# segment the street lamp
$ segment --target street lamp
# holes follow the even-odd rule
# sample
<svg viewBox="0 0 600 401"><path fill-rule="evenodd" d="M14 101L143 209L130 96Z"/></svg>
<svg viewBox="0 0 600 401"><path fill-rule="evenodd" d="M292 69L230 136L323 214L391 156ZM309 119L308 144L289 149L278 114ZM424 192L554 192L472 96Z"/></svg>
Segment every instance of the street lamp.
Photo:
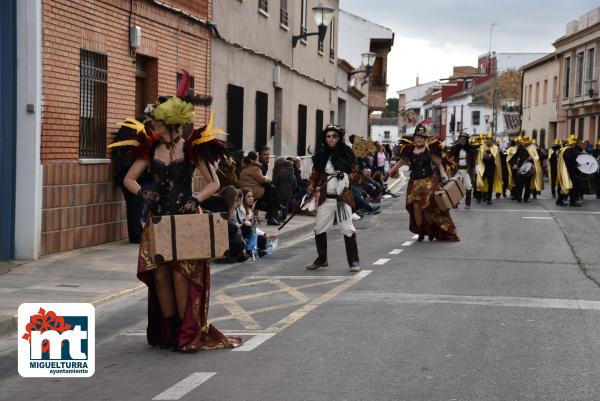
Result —
<svg viewBox="0 0 600 401"><path fill-rule="evenodd" d="M377 54L372 52L369 52L361 54L361 66L365 67L362 69L355 70L351 72L350 71L350 75L354 75L360 73L365 73L365 77L368 77L375 62Z"/></svg>
<svg viewBox="0 0 600 401"><path fill-rule="evenodd" d="M295 48L297 44L300 39L304 39L310 36L318 35L318 37L320 42L324 41L328 26L332 19L334 15L335 9L328 6L324 6L320 5L312 8L316 24L318 27L318 32L307 33L307 32L302 33L299 35L294 35L292 39L292 47Z"/></svg>

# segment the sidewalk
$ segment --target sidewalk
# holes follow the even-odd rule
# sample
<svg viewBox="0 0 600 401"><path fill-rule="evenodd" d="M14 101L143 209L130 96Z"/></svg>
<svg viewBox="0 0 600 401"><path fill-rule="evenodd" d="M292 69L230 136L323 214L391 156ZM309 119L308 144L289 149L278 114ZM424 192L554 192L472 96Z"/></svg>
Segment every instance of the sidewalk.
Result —
<svg viewBox="0 0 600 401"><path fill-rule="evenodd" d="M2 300L0 307L0 337L15 331L17 326L16 314L19 304L27 302L88 302L96 306L119 297L144 289L145 285L136 279L136 270L139 245L120 241L48 256L36 261L0 263L0 296ZM293 241L311 233L314 227L314 217L298 215L279 231L277 226L268 226L264 224L260 226L268 235L278 235L279 246L285 246ZM405 181L402 177L390 184L390 189L396 192ZM231 265L213 264L213 273L227 269Z"/></svg>

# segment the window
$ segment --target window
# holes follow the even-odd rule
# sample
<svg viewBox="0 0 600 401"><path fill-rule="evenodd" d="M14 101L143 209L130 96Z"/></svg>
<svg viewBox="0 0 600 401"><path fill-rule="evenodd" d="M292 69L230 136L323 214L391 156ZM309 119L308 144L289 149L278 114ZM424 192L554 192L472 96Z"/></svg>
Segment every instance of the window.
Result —
<svg viewBox="0 0 600 401"><path fill-rule="evenodd" d="M298 109L298 124L297 147L297 155L302 156L306 155L306 145L307 123L307 106L305 105L299 104Z"/></svg>
<svg viewBox="0 0 600 401"><path fill-rule="evenodd" d="M548 79L544 80L543 91L543 104L546 104L547 102L548 84Z"/></svg>
<svg viewBox="0 0 600 401"><path fill-rule="evenodd" d="M106 154L107 103L107 56L82 49L80 52L80 157L85 158L104 158Z"/></svg>
<svg viewBox="0 0 600 401"><path fill-rule="evenodd" d="M480 124L480 111L472 111L472 125L475 126L479 126Z"/></svg>
<svg viewBox="0 0 600 401"><path fill-rule="evenodd" d="M536 82L535 91L535 105L538 105L539 103L540 82Z"/></svg>
<svg viewBox="0 0 600 401"><path fill-rule="evenodd" d="M329 46L330 50L329 55L330 59L333 60L335 59L335 19L332 19L330 25L330 30L329 28L330 36L330 41Z"/></svg>
<svg viewBox="0 0 600 401"><path fill-rule="evenodd" d="M268 13L268 0L258 0L258 8L266 13Z"/></svg>
<svg viewBox="0 0 600 401"><path fill-rule="evenodd" d="M558 95L557 90L557 86L558 80L557 82L558 77L556 76L553 77L552 95L553 101L556 100L556 99Z"/></svg>
<svg viewBox="0 0 600 401"><path fill-rule="evenodd" d="M570 135L574 135L576 131L575 128L576 123L576 119L574 118L571 119Z"/></svg>
<svg viewBox="0 0 600 401"><path fill-rule="evenodd" d="M280 24L286 27L288 27L289 19L287 8L287 0L281 0L280 5Z"/></svg>
<svg viewBox="0 0 600 401"><path fill-rule="evenodd" d="M583 52L581 52L577 54L576 59L576 79L575 94L580 96L583 90L583 60L584 56Z"/></svg>
<svg viewBox="0 0 600 401"><path fill-rule="evenodd" d="M528 88L528 103L527 103L530 108L532 101L532 95L533 93L532 88L532 84L530 84Z"/></svg>
<svg viewBox="0 0 600 401"><path fill-rule="evenodd" d="M578 129L577 136L579 140L583 140L584 132L584 118L582 117L580 117L578 123Z"/></svg>
<svg viewBox="0 0 600 401"><path fill-rule="evenodd" d="M591 48L593 49L588 49L587 54L587 61L586 76L586 80L589 81L593 80L593 78L594 58L595 49Z"/></svg>
<svg viewBox="0 0 600 401"><path fill-rule="evenodd" d="M194 77L191 75L189 75L189 87L187 93L188 96L193 96L194 94ZM176 75L176 87L180 87L179 86L183 77L183 73L178 72Z"/></svg>
<svg viewBox="0 0 600 401"><path fill-rule="evenodd" d="M389 139L390 137L390 131L384 131L384 139Z"/></svg>
<svg viewBox="0 0 600 401"><path fill-rule="evenodd" d="M308 32L307 23L307 0L301 0L301 11L300 16L301 14L301 20L300 33L306 33Z"/></svg>
<svg viewBox="0 0 600 401"><path fill-rule="evenodd" d="M570 84L570 78L571 58L569 57L565 57L564 66L564 78L563 97L566 98L569 96Z"/></svg>
<svg viewBox="0 0 600 401"><path fill-rule="evenodd" d="M546 146L546 132L545 128L542 128L540 131L540 137L539 142L538 142L541 148L545 148Z"/></svg>

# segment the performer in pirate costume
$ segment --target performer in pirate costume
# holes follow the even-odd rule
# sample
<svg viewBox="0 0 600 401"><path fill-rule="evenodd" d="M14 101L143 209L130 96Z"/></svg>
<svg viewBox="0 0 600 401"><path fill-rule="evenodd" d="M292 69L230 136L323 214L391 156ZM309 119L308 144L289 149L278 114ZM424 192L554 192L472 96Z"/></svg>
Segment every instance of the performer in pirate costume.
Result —
<svg viewBox="0 0 600 401"><path fill-rule="evenodd" d="M213 166L225 153L226 145L211 135L225 133L212 127L212 113L208 126L194 130L185 141L181 136L181 126L194 123L194 104L210 105L210 98L187 96L189 76L184 70L184 77L175 97L161 97L152 109L147 111L153 118L152 129L146 129L143 124L131 119L121 124L135 129L136 133L131 139L113 144L109 147L128 146L136 159L125 178L124 183L128 190L139 195L148 203L151 216L193 213L203 213L198 204L219 190L219 182ZM138 278L148 286L148 316L147 339L149 344L180 351L191 352L203 349L228 348L239 345L240 339L226 337L207 321L210 283L210 265L208 261L189 261L157 264L150 256L148 224L142 234L138 264ZM142 189L136 181L147 168L155 183L157 192ZM192 177L196 169L207 183L196 195L192 191Z"/></svg>
<svg viewBox="0 0 600 401"><path fill-rule="evenodd" d="M556 199L556 193L558 181L557 180L558 156L561 149L561 143L559 138L553 140L553 144L549 152L548 157L549 167L548 171L550 188L551 188L552 197ZM560 194L560 185L558 185L558 191Z"/></svg>
<svg viewBox="0 0 600 401"><path fill-rule="evenodd" d="M430 241L434 239L442 241L459 241L455 226L448 211L442 212L437 206L433 198L433 194L440 184L440 179L434 171L434 164L438 170L443 183L448 179L441 160L441 144L436 140L427 144L427 135L425 127L419 124L415 129L414 142L403 145L400 151L401 159L389 171L390 176L403 165L410 165L410 178L407 189L406 208L410 216L410 230L418 235L418 241L422 241L427 234Z"/></svg>
<svg viewBox="0 0 600 401"><path fill-rule="evenodd" d="M352 150L344 141L345 129L329 124L322 132L323 145L312 157L313 167L308 190L309 195L313 197L317 211L315 229L315 239L318 257L313 262L305 267L309 270L314 270L328 265L327 254L327 235L326 231L333 223L336 216L344 238L348 264L351 272L360 272L359 259L355 228L352 222L352 210L355 206L353 195L350 188L350 181L356 181L356 161Z"/></svg>
<svg viewBox="0 0 600 401"><path fill-rule="evenodd" d="M477 163L479 167L477 174L477 190L483 194L483 199L488 205L492 205L492 192L498 193L498 194L502 192L502 169L498 146L494 142L494 136L490 133L485 138L485 142L479 148L477 156Z"/></svg>
<svg viewBox="0 0 600 401"><path fill-rule="evenodd" d="M457 170L453 177L462 180L466 191L465 208L469 209L471 204L472 196L473 182L472 178L475 172L475 164L477 152L477 147L469 143L469 135L463 131L460 134L457 143L451 147L451 152L457 166Z"/></svg>

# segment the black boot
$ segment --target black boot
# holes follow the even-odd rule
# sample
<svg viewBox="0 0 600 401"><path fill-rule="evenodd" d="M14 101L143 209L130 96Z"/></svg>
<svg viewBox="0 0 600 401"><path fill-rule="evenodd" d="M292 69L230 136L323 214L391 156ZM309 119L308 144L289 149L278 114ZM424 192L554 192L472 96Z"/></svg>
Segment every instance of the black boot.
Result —
<svg viewBox="0 0 600 401"><path fill-rule="evenodd" d="M163 342L160 346L161 349L171 349L172 351L176 351L178 346L178 341L180 326L182 322L177 313L165 319L167 320L168 327L170 334Z"/></svg>
<svg viewBox="0 0 600 401"><path fill-rule="evenodd" d="M328 266L327 255L327 236L326 232L315 235L315 239L318 257L316 258L314 262L304 267L308 270L315 270L319 268Z"/></svg>
<svg viewBox="0 0 600 401"><path fill-rule="evenodd" d="M358 251L356 237L355 232L352 236L348 237L349 236L344 236L345 244L346 251L348 264L351 272L358 272L360 271Z"/></svg>
<svg viewBox="0 0 600 401"><path fill-rule="evenodd" d="M471 202L472 196L472 190L468 190L467 192L466 190L466 203L465 207L466 209L470 209Z"/></svg>
<svg viewBox="0 0 600 401"><path fill-rule="evenodd" d="M419 242L423 241L425 236L424 233L424 229L422 224L418 229L418 237L417 241Z"/></svg>

